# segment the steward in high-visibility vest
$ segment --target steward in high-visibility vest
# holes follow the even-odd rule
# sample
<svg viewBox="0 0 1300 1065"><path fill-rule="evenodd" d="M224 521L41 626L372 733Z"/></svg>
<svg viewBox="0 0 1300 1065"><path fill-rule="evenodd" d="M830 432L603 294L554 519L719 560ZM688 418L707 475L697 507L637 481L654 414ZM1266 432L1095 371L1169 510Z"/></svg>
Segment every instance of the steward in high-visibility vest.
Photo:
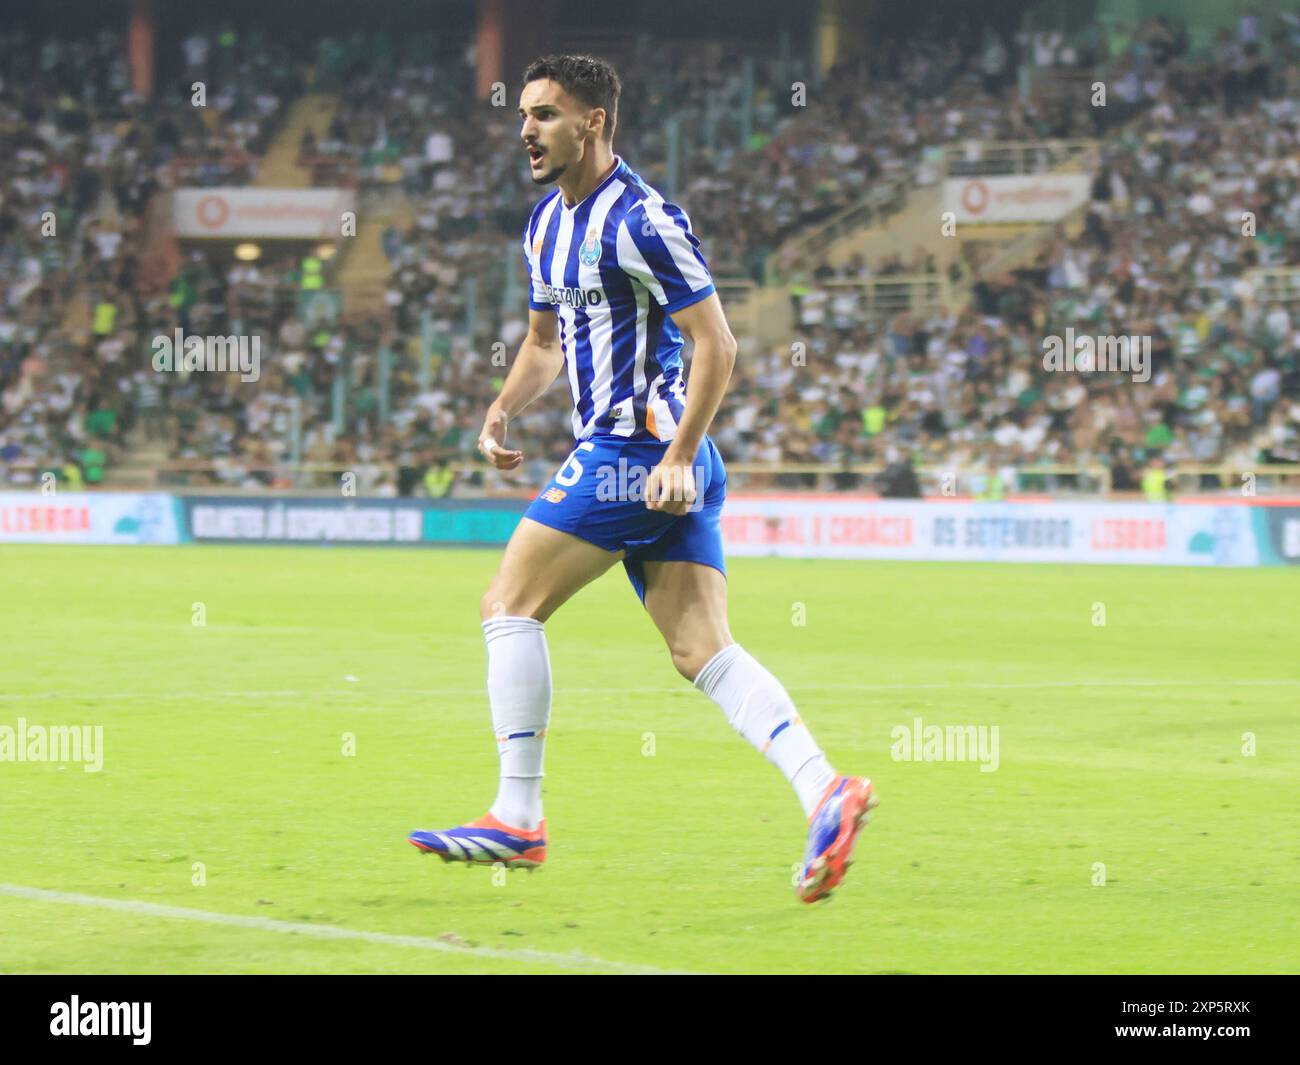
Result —
<svg viewBox="0 0 1300 1065"><path fill-rule="evenodd" d="M449 494L456 473L448 466L444 464L432 466L427 470L424 479L426 490L430 498L443 498Z"/></svg>
<svg viewBox="0 0 1300 1065"><path fill-rule="evenodd" d="M315 256L308 256L303 259L301 266L301 289L306 290L318 290L324 287L323 268L322 260Z"/></svg>
<svg viewBox="0 0 1300 1065"><path fill-rule="evenodd" d="M975 498L980 501L1000 501L1004 499L1005 492L1003 479L997 470L993 470L986 476L976 478L976 487Z"/></svg>
<svg viewBox="0 0 1300 1065"><path fill-rule="evenodd" d="M1167 502L1169 498L1166 481L1166 473L1163 463L1156 463L1145 470L1142 475L1141 486L1145 499L1149 502Z"/></svg>

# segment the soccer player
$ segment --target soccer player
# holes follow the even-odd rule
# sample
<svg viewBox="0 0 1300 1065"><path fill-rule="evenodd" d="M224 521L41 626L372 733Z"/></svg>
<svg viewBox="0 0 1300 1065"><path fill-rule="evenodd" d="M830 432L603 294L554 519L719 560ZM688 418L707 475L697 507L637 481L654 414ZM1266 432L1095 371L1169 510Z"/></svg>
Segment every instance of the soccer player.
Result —
<svg viewBox="0 0 1300 1065"><path fill-rule="evenodd" d="M552 679L543 623L576 592L619 561L665 641L677 670L721 707L732 727L777 766L795 790L809 823L808 841L796 895L806 903L823 899L843 880L857 835L876 802L869 779L837 774L823 754L779 681L731 638L727 613L727 587L719 520L727 481L722 459L707 432L726 390L737 349L688 216L650 187L612 150L621 82L610 64L586 55L539 58L526 68L520 100L521 135L534 184L559 186L534 207L522 240L530 281L529 330L497 398L487 411L478 446L498 470L518 468L524 453L506 447L508 425L567 368L576 447L526 511L480 604L488 657L487 688L500 758L500 791L486 816L455 828L411 833L410 843L445 860L533 867L545 860L547 840L541 797L544 740L550 719ZM683 334L694 342L689 394L682 373Z"/></svg>

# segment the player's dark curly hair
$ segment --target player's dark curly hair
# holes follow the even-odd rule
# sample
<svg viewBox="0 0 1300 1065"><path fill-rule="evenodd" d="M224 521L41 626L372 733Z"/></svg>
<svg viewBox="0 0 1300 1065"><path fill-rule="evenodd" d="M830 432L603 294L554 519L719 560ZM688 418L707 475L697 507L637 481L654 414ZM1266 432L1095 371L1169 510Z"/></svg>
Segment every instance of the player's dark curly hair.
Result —
<svg viewBox="0 0 1300 1065"><path fill-rule="evenodd" d="M618 103L622 88L621 81L614 67L606 61L595 56L566 54L545 56L532 61L524 71L522 84L526 85L532 81L546 79L555 81L568 93L589 107L605 109L606 115L602 137L607 142L612 140L617 120Z"/></svg>

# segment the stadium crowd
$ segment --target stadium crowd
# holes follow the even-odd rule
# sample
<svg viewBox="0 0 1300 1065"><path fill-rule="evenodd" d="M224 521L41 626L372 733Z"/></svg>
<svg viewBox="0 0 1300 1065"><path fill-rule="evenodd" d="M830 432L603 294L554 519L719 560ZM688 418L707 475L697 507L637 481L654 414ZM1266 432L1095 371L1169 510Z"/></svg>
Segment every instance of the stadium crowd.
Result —
<svg viewBox="0 0 1300 1065"><path fill-rule="evenodd" d="M616 146L653 185L669 174L663 105L671 101L685 183L676 196L691 216L716 275L757 277L782 239L837 212L884 181L923 185L939 179L934 148L972 140L1104 135L1105 157L1081 234L1061 230L1029 268L976 280L969 306L954 315L868 315L856 290L824 282L862 280L870 264L809 263L795 330L807 349L806 366L784 345L767 352L744 348L715 437L733 462L883 463L909 460L989 470L988 484L1014 484L1015 471L1053 463L1104 463L1120 489L1155 455L1174 462L1300 462L1300 327L1285 307L1255 301L1242 271L1295 261L1300 188L1295 36L1288 26L1265 48L1243 30L1194 55L1175 28L1159 20L1140 26L1111 65L1112 110L1019 94L1016 61L996 38L964 49L952 40L883 51L884 62L839 66L801 107L786 59L761 55L747 77L736 57L711 45L696 53L640 43L621 68L627 91ZM131 440L156 442L175 463L213 469L187 478L240 487L288 483L270 469L293 460L356 474L367 493L447 492L446 462L473 458L480 418L505 373L493 345L513 352L524 329L520 230L537 193L521 164L512 98L488 118L472 94L469 56L362 37L321 40L315 60L316 88L341 87L342 108L327 129L302 144L303 156L353 162L368 195L398 190L413 204L414 224L383 234L391 274L386 313L313 322L300 301L301 262L281 254L242 264L194 251L165 286L148 283L155 261L146 239L150 195L182 172L185 183L246 183L289 100L307 84L306 65L227 28L188 38L162 94L146 104L131 92L121 39L110 35L37 47L17 33L0 38L0 127L15 146L0 162L0 465L17 484L48 468L73 484L98 482ZM261 377L254 385L225 374L155 375L147 364L150 339L179 327L197 334L257 334L263 339ZM1049 373L1042 364L1043 339L1066 331L1153 338L1151 381L1135 388L1117 374ZM530 480L544 476L571 445L564 378L518 426ZM1096 57L1049 39L1008 42L1039 65L1087 65ZM69 323L76 304L89 309L91 341L81 345ZM49 207L66 240L41 236L41 214ZM192 82L204 80L212 107L191 106ZM735 103L753 87L749 123ZM1251 212L1258 230L1243 237L1242 212ZM909 270L934 270L923 250Z"/></svg>
<svg viewBox="0 0 1300 1065"><path fill-rule="evenodd" d="M148 212L157 201L154 194L176 182L208 184L247 182L286 102L300 90L302 69L281 49L254 34L246 41L229 28L210 34L193 34L183 43L182 56L151 101L133 92L122 35L104 31L91 36L34 41L21 28L0 34L0 135L7 150L0 154L0 463L11 483L29 483L46 470L74 485L100 483L138 416L158 427L168 388L149 371L149 323L168 333L175 325L176 289L158 292L150 277L159 267L158 249L147 242ZM201 82L205 107L194 106L195 82Z"/></svg>
<svg viewBox="0 0 1300 1065"><path fill-rule="evenodd" d="M1240 470L1300 461L1300 321L1287 303L1259 300L1245 271L1300 262L1300 116L1296 37L1286 32L1268 64L1250 43L1221 34L1211 54L1192 58L1169 48L1141 50L1128 59L1140 97L1150 102L1107 139L1081 233L1073 238L1062 228L1030 266L1006 275L978 279L970 306L956 316L918 317L902 312L876 330L866 325L854 291L814 289L800 326L824 369L816 384L787 370L788 352L772 353L753 391L754 401L780 390L779 416L755 429L767 452L810 461L883 460L909 453L938 468L984 468L1004 486L1016 484L1016 472L1053 464L1106 466L1116 489L1133 489L1149 463L1228 464ZM1067 329L1093 337L1150 337L1150 380L1112 372L1059 372L1044 363L1045 337L1065 337ZM820 279L852 280L858 274L821 266ZM733 425L719 432L738 435L743 455L745 438ZM748 387L744 381L733 393L733 406Z"/></svg>

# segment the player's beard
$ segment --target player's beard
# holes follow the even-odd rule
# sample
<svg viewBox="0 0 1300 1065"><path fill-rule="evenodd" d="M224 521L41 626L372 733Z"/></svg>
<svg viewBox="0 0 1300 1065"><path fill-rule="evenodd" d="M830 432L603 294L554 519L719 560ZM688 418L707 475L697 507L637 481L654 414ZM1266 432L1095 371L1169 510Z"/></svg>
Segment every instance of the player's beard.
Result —
<svg viewBox="0 0 1300 1065"><path fill-rule="evenodd" d="M553 168L541 174L536 174L532 175L533 182L537 185L545 185L553 183L567 171L567 163Z"/></svg>

